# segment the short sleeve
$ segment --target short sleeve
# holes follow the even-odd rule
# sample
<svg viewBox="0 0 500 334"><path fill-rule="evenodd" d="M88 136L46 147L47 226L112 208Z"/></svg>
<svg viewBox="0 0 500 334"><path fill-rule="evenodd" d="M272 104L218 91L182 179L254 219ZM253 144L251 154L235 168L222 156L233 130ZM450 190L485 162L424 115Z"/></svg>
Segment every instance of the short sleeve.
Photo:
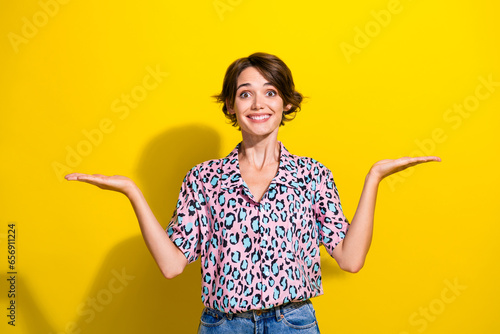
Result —
<svg viewBox="0 0 500 334"><path fill-rule="evenodd" d="M338 192L331 171L327 168L323 166L324 170L319 175L320 180L318 180L318 190L315 195L316 222L318 226L320 243L324 245L328 253L333 257L332 253L335 247L345 236L349 227L349 223L343 212Z"/></svg>
<svg viewBox="0 0 500 334"><path fill-rule="evenodd" d="M194 167L186 175L181 186L175 210L169 223L166 229L169 237L176 246L183 252L189 263L196 261L200 255L201 245L203 238L201 231L201 222L204 218L204 201L200 187L202 183L196 177L199 173Z"/></svg>

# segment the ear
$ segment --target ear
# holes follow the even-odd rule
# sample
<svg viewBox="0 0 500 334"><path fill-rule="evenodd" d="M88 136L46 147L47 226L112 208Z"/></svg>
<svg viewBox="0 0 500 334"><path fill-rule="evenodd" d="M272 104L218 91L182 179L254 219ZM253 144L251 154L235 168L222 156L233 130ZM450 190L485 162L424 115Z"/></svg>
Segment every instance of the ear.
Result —
<svg viewBox="0 0 500 334"><path fill-rule="evenodd" d="M288 111L292 108L292 104L288 104L284 107L284 111Z"/></svg>
<svg viewBox="0 0 500 334"><path fill-rule="evenodd" d="M226 99L226 106L227 110L230 114L234 114L235 112L230 103L229 99Z"/></svg>

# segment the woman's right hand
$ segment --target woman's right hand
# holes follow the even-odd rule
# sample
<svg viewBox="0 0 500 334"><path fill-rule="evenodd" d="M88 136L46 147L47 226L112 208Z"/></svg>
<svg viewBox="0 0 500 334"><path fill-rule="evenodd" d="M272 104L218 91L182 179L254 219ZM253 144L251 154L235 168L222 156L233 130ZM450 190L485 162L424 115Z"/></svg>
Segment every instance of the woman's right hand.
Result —
<svg viewBox="0 0 500 334"><path fill-rule="evenodd" d="M125 176L118 175L108 176L100 174L94 174L72 173L66 175L64 179L71 181L79 181L88 183L96 186L102 189L116 191L124 194L128 196L131 190L136 186L134 182L129 178Z"/></svg>

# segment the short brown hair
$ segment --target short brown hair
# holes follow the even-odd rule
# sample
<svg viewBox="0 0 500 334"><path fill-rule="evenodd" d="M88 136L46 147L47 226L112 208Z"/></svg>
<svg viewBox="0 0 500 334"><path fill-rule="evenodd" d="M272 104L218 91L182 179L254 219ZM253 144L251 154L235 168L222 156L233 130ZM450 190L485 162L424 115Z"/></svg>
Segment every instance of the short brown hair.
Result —
<svg viewBox="0 0 500 334"><path fill-rule="evenodd" d="M303 95L296 91L291 72L285 63L276 56L267 53L257 52L247 57L236 59L228 68L224 78L222 92L213 96L219 103L223 103L223 111L226 117L231 121L233 126L238 126L238 131L240 129L237 123L236 115L228 112L226 101L230 101L230 106L233 106L236 95L237 80L242 71L249 67L255 67L265 79L269 81L278 91L279 96L282 98L284 105L291 104L292 107L287 111L284 110L280 126L286 121L292 120L295 116L296 112L300 111L300 105L303 99Z"/></svg>

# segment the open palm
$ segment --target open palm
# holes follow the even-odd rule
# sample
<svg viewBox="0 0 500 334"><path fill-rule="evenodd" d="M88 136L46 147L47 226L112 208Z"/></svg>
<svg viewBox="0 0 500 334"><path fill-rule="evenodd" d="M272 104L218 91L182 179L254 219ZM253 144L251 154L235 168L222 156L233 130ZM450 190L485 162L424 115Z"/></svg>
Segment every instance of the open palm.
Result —
<svg viewBox="0 0 500 334"><path fill-rule="evenodd" d="M129 178L125 176L117 175L108 176L100 174L71 173L65 176L66 180L73 181L79 181L88 183L96 186L102 189L115 191L127 194L130 189L134 186L134 182Z"/></svg>
<svg viewBox="0 0 500 334"><path fill-rule="evenodd" d="M381 180L386 177L392 174L396 173L412 166L428 162L435 161L439 162L442 160L438 157L434 156L423 156L419 157L404 157L397 159L387 159L381 160L375 163L370 169L370 173L376 176Z"/></svg>

